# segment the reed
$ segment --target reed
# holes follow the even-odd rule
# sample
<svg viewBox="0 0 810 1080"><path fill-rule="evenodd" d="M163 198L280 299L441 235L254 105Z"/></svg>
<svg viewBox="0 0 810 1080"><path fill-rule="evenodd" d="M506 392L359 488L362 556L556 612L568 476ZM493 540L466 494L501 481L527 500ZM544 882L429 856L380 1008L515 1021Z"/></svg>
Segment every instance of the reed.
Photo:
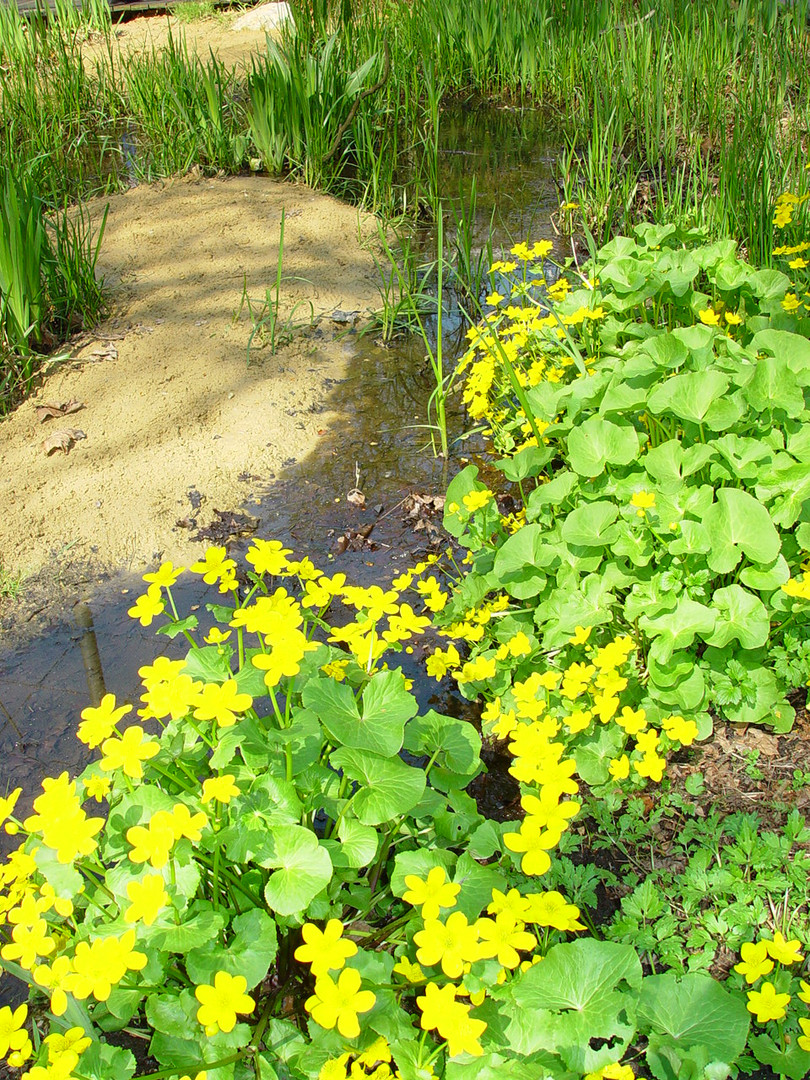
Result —
<svg viewBox="0 0 810 1080"><path fill-rule="evenodd" d="M52 213L37 191L30 175L18 175L8 168L0 170L0 414L8 410L13 401L26 391L42 353L85 323L95 321L103 307L102 288L94 273L106 221L106 213L95 236L89 218L82 209L70 214L66 207Z"/></svg>

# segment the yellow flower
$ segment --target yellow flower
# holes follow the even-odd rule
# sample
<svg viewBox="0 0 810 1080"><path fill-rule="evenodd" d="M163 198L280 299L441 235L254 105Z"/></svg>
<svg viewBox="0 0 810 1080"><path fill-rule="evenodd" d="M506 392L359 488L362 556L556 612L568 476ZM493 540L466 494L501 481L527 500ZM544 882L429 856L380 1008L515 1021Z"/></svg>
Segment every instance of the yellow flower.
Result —
<svg viewBox="0 0 810 1080"><path fill-rule="evenodd" d="M787 1006L790 1001L790 995L786 993L777 993L774 985L767 980L762 985L759 991L748 991L747 1009L754 1015L758 1023L763 1024L770 1020L778 1020L784 1018Z"/></svg>
<svg viewBox="0 0 810 1080"><path fill-rule="evenodd" d="M161 681L151 686L141 698L145 706L140 712L141 717L162 719L168 716L176 720L186 715L199 701L202 683L194 681L188 674L179 674L166 681Z"/></svg>
<svg viewBox="0 0 810 1080"><path fill-rule="evenodd" d="M235 783L233 774L225 774L216 777L203 780L201 801L204 805L214 799L224 804L229 803L232 798L238 796L241 792Z"/></svg>
<svg viewBox="0 0 810 1080"><path fill-rule="evenodd" d="M33 976L36 984L51 993L50 1010L54 1016L63 1016L67 1009L68 1003L65 987L69 975L71 971L71 962L67 956L62 955L55 958L51 965L38 965L33 970Z"/></svg>
<svg viewBox="0 0 810 1080"><path fill-rule="evenodd" d="M403 900L416 907L421 907L421 916L424 921L437 919L441 908L454 908L461 886L448 881L444 866L434 866L428 873L425 880L413 874L405 876L404 880L407 890L403 895Z"/></svg>
<svg viewBox="0 0 810 1080"><path fill-rule="evenodd" d="M573 636L569 639L569 643L573 645L582 645L587 642L593 628L592 626L583 627L578 625Z"/></svg>
<svg viewBox="0 0 810 1080"><path fill-rule="evenodd" d="M439 989L435 984L431 983L426 986L424 995L416 999L417 1006L422 1010L421 1026L425 1031L435 1029L448 1044L448 1055L452 1058L464 1052L477 1057L484 1053L479 1041L487 1026L485 1022L469 1017L470 1007L456 1000L456 989L451 983Z"/></svg>
<svg viewBox="0 0 810 1080"><path fill-rule="evenodd" d="M192 572L202 574L205 584L213 584L221 580L228 580L236 569L236 563L227 557L226 549L221 546L212 546L207 549L203 560L194 563L190 568Z"/></svg>
<svg viewBox="0 0 810 1080"><path fill-rule="evenodd" d="M78 724L77 735L90 749L94 749L111 736L121 718L131 711L132 706L124 705L116 708L116 702L115 695L109 693L104 695L98 707L87 707L81 713L82 723Z"/></svg>
<svg viewBox="0 0 810 1080"><path fill-rule="evenodd" d="M127 895L132 903L125 913L125 921L129 923L141 921L147 926L151 926L160 911L168 902L169 898L164 887L164 881L162 875L148 875L137 881L130 881L127 886Z"/></svg>
<svg viewBox="0 0 810 1080"><path fill-rule="evenodd" d="M634 761L633 766L636 772L644 778L648 778L654 782L660 782L666 767L666 759L657 755L653 751L648 753L644 753L640 761Z"/></svg>
<svg viewBox="0 0 810 1080"><path fill-rule="evenodd" d="M757 943L751 942L744 942L741 947L741 962L734 966L734 970L743 975L750 985L757 981L762 975L766 975L772 970L774 965L772 960L768 958L767 943L762 941Z"/></svg>
<svg viewBox="0 0 810 1080"><path fill-rule="evenodd" d="M617 1062L605 1066L597 1072L593 1072L586 1074L584 1080L635 1080L635 1074L631 1066L622 1064Z"/></svg>
<svg viewBox="0 0 810 1080"><path fill-rule="evenodd" d="M523 922L518 920L513 913L503 910L494 919L486 918L479 918L475 924L480 940L478 954L480 958L496 958L501 966L509 969L517 967L520 961L518 950L531 951L536 947L537 943L533 935L526 931Z"/></svg>
<svg viewBox="0 0 810 1080"><path fill-rule="evenodd" d="M186 837L194 843L198 843L201 838L201 831L206 825L208 820L205 813L199 812L192 814L188 807L185 803L177 802L173 808L171 814L167 815L167 824L173 831L176 840Z"/></svg>
<svg viewBox="0 0 810 1080"><path fill-rule="evenodd" d="M711 326L718 326L720 321L718 313L716 312L710 307L710 308L698 311L700 320L704 325Z"/></svg>
<svg viewBox="0 0 810 1080"><path fill-rule="evenodd" d="M113 986L120 982L128 970L138 971L143 969L148 961L146 955L134 950L135 930L131 929L119 938L111 935L105 938L98 938L90 942L81 940L76 946L73 962L73 971L66 979L67 990L81 1001L91 995L98 1001L107 1001Z"/></svg>
<svg viewBox="0 0 810 1080"><path fill-rule="evenodd" d="M402 975L411 983L415 983L424 982L426 978L422 969L418 963L411 962L407 957L403 955L394 966L392 970L397 973Z"/></svg>
<svg viewBox="0 0 810 1080"><path fill-rule="evenodd" d="M235 724L238 713L244 713L252 706L253 698L248 693L240 693L235 679L228 679L223 684L209 683L203 685L194 714L195 718L204 721L215 719L219 727L229 727Z"/></svg>
<svg viewBox="0 0 810 1080"><path fill-rule="evenodd" d="M78 1063L80 1055L91 1045L92 1039L86 1035L83 1026L74 1026L63 1033L53 1031L43 1040L48 1049L49 1065L59 1064L60 1068L57 1073L61 1075L61 1070L72 1072Z"/></svg>
<svg viewBox="0 0 810 1080"><path fill-rule="evenodd" d="M96 848L97 842L94 838L104 825L104 818L88 818L81 807L80 800L76 793L76 781L69 781L67 772L63 772L57 779L45 778L42 783L44 791L32 804L36 813L25 820L25 828L32 832L40 831L45 845L56 850L58 861L65 864L71 862L79 855L87 855Z"/></svg>
<svg viewBox="0 0 810 1080"><path fill-rule="evenodd" d="M148 573L143 575L143 580L151 583L160 587L170 588L177 580L181 574L185 571L186 567L174 567L172 561L167 561L162 563L157 572Z"/></svg>
<svg viewBox="0 0 810 1080"><path fill-rule="evenodd" d="M376 996L370 991L360 989L362 980L359 972L351 968L344 968L336 982L327 974L316 979L314 993L305 1002L305 1009L322 1028L329 1029L336 1027L339 1033L346 1038L356 1038L360 1033L358 1014L370 1011L376 1002Z"/></svg>
<svg viewBox="0 0 810 1080"><path fill-rule="evenodd" d="M798 1022L803 1034L798 1037L797 1042L800 1048L810 1053L810 1020L803 1018L799 1018Z"/></svg>
<svg viewBox="0 0 810 1080"><path fill-rule="evenodd" d="M620 758L612 760L609 766L609 772L612 778L617 781L623 780L629 778L630 765L628 756L624 753Z"/></svg>
<svg viewBox="0 0 810 1080"><path fill-rule="evenodd" d="M803 955L799 950L800 942L796 940L786 941L781 933L776 931L772 941L764 941L769 955L779 963L789 966L804 959Z"/></svg>
<svg viewBox="0 0 810 1080"><path fill-rule="evenodd" d="M288 567L288 561L286 556L292 553L292 549L285 549L280 541L268 541L260 539L255 539L245 556L246 560L253 565L255 572L260 575L266 574L279 575Z"/></svg>
<svg viewBox="0 0 810 1080"><path fill-rule="evenodd" d="M150 585L146 593L138 597L132 607L128 609L128 615L140 622L141 626L146 627L150 626L154 618L165 610L165 604L161 596L161 587L157 585Z"/></svg>
<svg viewBox="0 0 810 1080"><path fill-rule="evenodd" d="M0 955L5 959L18 961L20 965L30 971L36 965L38 956L44 957L50 955L56 947L56 942L48 934L49 926L43 918L31 923L19 923L13 927L11 935L12 941L0 948Z"/></svg>
<svg viewBox="0 0 810 1080"><path fill-rule="evenodd" d="M724 315L725 320L728 325L733 326L741 325L743 321L742 316L737 313L726 311Z"/></svg>
<svg viewBox="0 0 810 1080"><path fill-rule="evenodd" d="M127 831L126 838L132 849L129 853L129 859L135 863L148 861L156 869L162 868L168 860L169 854L176 840L172 815L165 811L158 811L151 818L147 827L139 825L130 827Z"/></svg>
<svg viewBox="0 0 810 1080"><path fill-rule="evenodd" d="M698 735L698 728L696 723L691 720L686 720L680 716L670 716L662 720L662 727L669 738L680 743L684 746L688 746L692 744Z"/></svg>
<svg viewBox="0 0 810 1080"><path fill-rule="evenodd" d="M496 306L498 305L506 298L500 294L496 291L494 291L487 296L485 301L487 305Z"/></svg>
<svg viewBox="0 0 810 1080"><path fill-rule="evenodd" d="M521 826L520 833L506 833L503 838L505 845L508 849L517 853L522 853L521 868L525 874L539 876L547 872L551 865L548 850L554 847L559 843L560 835L558 831L543 830L531 824L531 819L526 819Z"/></svg>
<svg viewBox="0 0 810 1080"><path fill-rule="evenodd" d="M794 293L789 292L785 296L781 303L781 305L786 312L791 313L795 312L801 305L801 302L798 296Z"/></svg>
<svg viewBox="0 0 810 1080"><path fill-rule="evenodd" d="M0 798L0 825L10 816L13 811L22 789L18 787L8 796Z"/></svg>
<svg viewBox="0 0 810 1080"><path fill-rule="evenodd" d="M550 927L563 931L572 931L584 930L585 926L579 922L580 909L575 905L568 903L558 891L549 891L541 894L527 894L526 899L528 904L526 917L527 921L546 927Z"/></svg>
<svg viewBox="0 0 810 1080"><path fill-rule="evenodd" d="M9 1050L17 1050L21 1048L28 1038L24 1026L28 1013L28 1008L26 1004L21 1004L13 1012L9 1006L0 1007L0 1058L5 1057Z"/></svg>
<svg viewBox="0 0 810 1080"><path fill-rule="evenodd" d="M296 629L289 629L283 639L274 643L270 653L260 653L252 657L252 664L265 672L264 682L271 689L278 685L283 677L292 677L300 673L300 664L305 654L318 648L318 643L307 639L305 634Z"/></svg>
<svg viewBox="0 0 810 1080"><path fill-rule="evenodd" d="M648 492L645 490L640 490L635 492L631 499L631 506L637 508L637 516L642 517L646 517L646 511L655 507L656 499L655 493Z"/></svg>
<svg viewBox="0 0 810 1080"><path fill-rule="evenodd" d="M426 661L426 671L428 675L440 681L448 671L455 669L461 662L461 657L455 646L451 643L445 652L438 647Z"/></svg>
<svg viewBox="0 0 810 1080"><path fill-rule="evenodd" d="M103 799L107 797L110 791L112 782L109 777L93 776L89 776L85 782L85 792L87 796L93 798L100 803Z"/></svg>
<svg viewBox="0 0 810 1080"><path fill-rule="evenodd" d="M478 942L479 935L476 926L468 924L467 917L461 912L453 912L444 924L437 919L426 919L424 929L414 934L414 942L418 947L416 956L419 963L428 966L440 964L445 975L452 979L460 977L466 964L474 961L479 957Z"/></svg>
<svg viewBox="0 0 810 1080"><path fill-rule="evenodd" d="M200 1004L196 1017L206 1030L206 1034L213 1035L220 1031L227 1033L232 1031L236 1024L238 1014L248 1014L252 1012L255 1004L253 999L245 993L248 981L242 976L233 976L223 970L215 973L213 985L201 984L195 988L195 995Z"/></svg>
<svg viewBox="0 0 810 1080"><path fill-rule="evenodd" d="M337 1058L327 1061L321 1068L318 1074L318 1080L347 1080L347 1066L351 1055L349 1052L345 1052Z"/></svg>
<svg viewBox="0 0 810 1080"><path fill-rule="evenodd" d="M328 970L338 970L344 967L346 960L357 953L357 945L352 941L342 937L344 928L340 920L332 918L328 921L323 931L313 923L305 923L301 930L304 943L296 949L294 955L297 960L311 965L311 972L316 979L327 974Z"/></svg>
<svg viewBox="0 0 810 1080"><path fill-rule="evenodd" d="M636 735L647 727L646 712L642 707L635 711L626 705L622 710L621 714L616 717L616 723L629 735Z"/></svg>
<svg viewBox="0 0 810 1080"><path fill-rule="evenodd" d="M152 664L144 666L138 669L138 673L142 680L144 687L148 690L164 682L170 682L178 675L186 665L186 659L172 660L164 656L158 656Z"/></svg>
<svg viewBox="0 0 810 1080"><path fill-rule="evenodd" d="M593 719L593 713L589 710L577 709L572 714L563 717L563 722L571 734L575 734L585 730L590 726Z"/></svg>
<svg viewBox="0 0 810 1080"><path fill-rule="evenodd" d="M462 501L467 510L472 514L488 505L493 498L493 493L487 489L477 491L473 491L463 496Z"/></svg>
<svg viewBox="0 0 810 1080"><path fill-rule="evenodd" d="M121 768L127 776L140 780L143 776L143 762L155 756L160 750L159 744L153 740L144 740L145 732L140 726L132 726L126 729L121 738L108 738L102 744L103 757L99 766L106 771L114 771Z"/></svg>

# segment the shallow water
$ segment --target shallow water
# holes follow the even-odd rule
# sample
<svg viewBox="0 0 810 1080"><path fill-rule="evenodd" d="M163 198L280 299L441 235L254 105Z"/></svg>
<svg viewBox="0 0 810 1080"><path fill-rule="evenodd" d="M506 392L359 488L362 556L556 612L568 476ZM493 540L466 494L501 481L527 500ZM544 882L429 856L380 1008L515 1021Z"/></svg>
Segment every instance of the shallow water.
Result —
<svg viewBox="0 0 810 1080"><path fill-rule="evenodd" d="M279 539L326 571L344 571L351 582L386 582L426 551L427 531L415 531L398 505L409 493L440 494L455 470L477 448L474 440L454 443L449 463L434 457L425 423L433 379L422 342L411 338L384 349L351 327L344 338L350 356L347 377L329 388L325 408L342 414L340 425L325 435L316 453L303 462L290 461L283 475L264 489L247 477L245 506L260 522L255 536ZM77 627L72 602L61 612L48 611L51 629L15 650L15 630L8 630L0 648L0 792L21 785L31 799L43 777L63 770L80 771L89 753L73 734L81 711L92 699L81 646L88 633ZM496 207L495 240L498 245L548 234L548 213L558 203L550 171L554 153L544 136L543 119L536 113L457 105L442 117L441 185L450 208L468 200L473 177L477 186L475 234L482 243ZM77 589L76 601L89 599L105 686L121 701L138 702L138 669L158 654L184 655L184 640L159 637L127 616L127 609L144 587L139 577L120 575L100 585L90 581ZM463 347L464 318L451 295L446 296L444 348L449 366ZM436 684L422 675L422 645L403 658L403 666L417 679L416 688L422 706L453 708L436 697ZM188 578L174 589L181 614L196 606L203 616L205 602L216 602L219 594ZM341 537L373 525L367 544L341 551ZM435 242L433 231L425 228L414 239L426 258ZM347 493L357 486L366 496L365 510L346 501ZM457 412L448 419L452 439L462 434L464 420ZM313 345L333 328L314 329ZM236 542L235 557L249 545L249 538ZM204 507L198 525L207 524Z"/></svg>

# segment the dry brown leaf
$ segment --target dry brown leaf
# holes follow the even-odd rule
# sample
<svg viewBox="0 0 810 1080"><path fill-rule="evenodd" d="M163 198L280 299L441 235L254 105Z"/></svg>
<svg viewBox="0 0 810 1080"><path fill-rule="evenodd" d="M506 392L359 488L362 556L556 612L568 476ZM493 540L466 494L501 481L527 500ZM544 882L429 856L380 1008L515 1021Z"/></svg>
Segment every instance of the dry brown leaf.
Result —
<svg viewBox="0 0 810 1080"><path fill-rule="evenodd" d="M41 423L53 418L58 418L78 411L84 408L84 403L75 399L57 404L47 403L42 405L36 406L37 417Z"/></svg>
<svg viewBox="0 0 810 1080"><path fill-rule="evenodd" d="M46 439L42 442L41 446L45 453L49 455L58 450L68 453L75 442L86 438L85 434L82 430L73 428L56 430Z"/></svg>

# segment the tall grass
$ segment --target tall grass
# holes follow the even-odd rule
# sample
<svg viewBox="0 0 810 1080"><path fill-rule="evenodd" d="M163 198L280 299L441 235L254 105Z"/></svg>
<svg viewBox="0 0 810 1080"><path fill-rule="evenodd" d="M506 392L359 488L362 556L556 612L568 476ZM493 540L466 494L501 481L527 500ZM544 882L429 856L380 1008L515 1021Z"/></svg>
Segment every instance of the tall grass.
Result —
<svg viewBox="0 0 810 1080"><path fill-rule="evenodd" d="M103 306L101 283L96 279L95 268L106 219L105 215L95 236L88 217L81 211L70 214L66 208L52 213L37 192L30 176L17 176L10 168L0 169L0 415L25 391L35 372L38 356L87 321L95 321Z"/></svg>
<svg viewBox="0 0 810 1080"><path fill-rule="evenodd" d="M365 5L349 0L293 0L294 23L255 60L248 74L234 74L213 56L203 59L189 53L181 37L172 38L164 52L118 60L102 0L88 0L80 12L67 0L26 22L12 2L0 6L0 162L11 162L49 207L128 183L131 177L149 179L197 166L237 173L255 158L273 175L290 174L386 215L435 220L443 193L439 162L443 104L451 97L483 96L515 108L542 109L561 147L560 175L566 203L577 203L597 242L639 217L672 218L736 236L752 259L769 260L773 198L783 187L805 192L810 134L810 41L804 0L578 0L397 0ZM464 219L451 237L462 272L475 284L479 257ZM93 66L82 60L81 42L89 31L107 35L107 50ZM125 135L135 143L134 156L121 145Z"/></svg>

